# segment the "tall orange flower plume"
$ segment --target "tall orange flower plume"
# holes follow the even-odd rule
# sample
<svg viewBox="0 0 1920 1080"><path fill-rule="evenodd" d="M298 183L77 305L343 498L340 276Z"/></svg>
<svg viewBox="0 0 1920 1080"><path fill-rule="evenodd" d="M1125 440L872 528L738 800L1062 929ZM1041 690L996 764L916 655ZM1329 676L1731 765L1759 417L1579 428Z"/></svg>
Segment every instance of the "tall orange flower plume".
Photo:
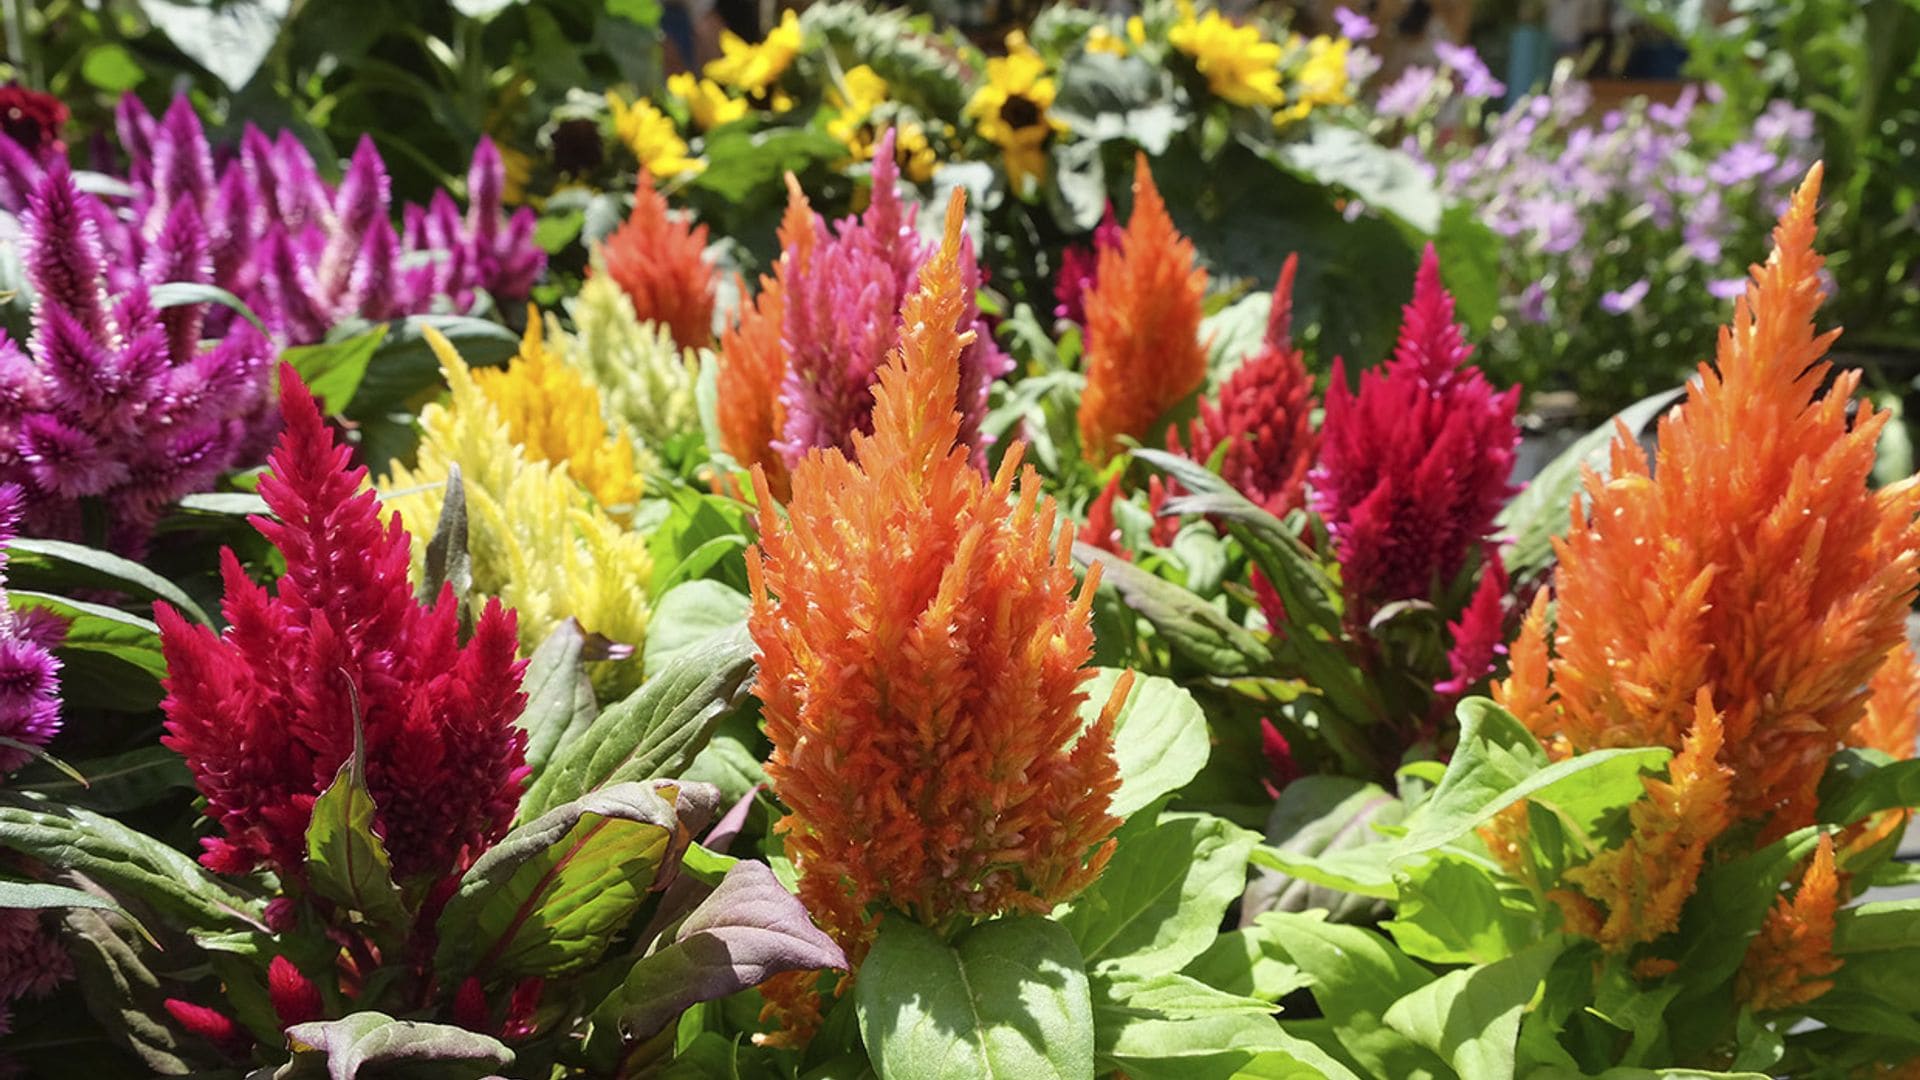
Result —
<svg viewBox="0 0 1920 1080"><path fill-rule="evenodd" d="M1079 422L1083 455L1097 465L1112 458L1122 436L1144 437L1167 412L1201 385L1207 371L1207 347L1199 338L1207 273L1195 265L1194 245L1177 232L1153 180L1144 153L1136 157L1133 210L1119 244L1100 251L1095 283L1086 297L1088 376L1080 405Z"/></svg>
<svg viewBox="0 0 1920 1080"><path fill-rule="evenodd" d="M605 269L630 300L639 319L665 325L681 348L705 347L712 344L716 286L715 273L704 257L708 231L705 225L694 226L670 213L665 198L654 188L651 175L643 170L637 185L633 210L624 223L604 240L599 252Z"/></svg>
<svg viewBox="0 0 1920 1080"><path fill-rule="evenodd" d="M717 358L718 370L716 416L723 449L744 467L764 469L773 492L784 499L789 489L787 471L781 457L772 445L785 429L785 412L780 392L786 369L781 333L784 308L784 289L778 277L761 277L761 287L752 304L744 307L739 321L722 332Z"/></svg>
<svg viewBox="0 0 1920 1080"><path fill-rule="evenodd" d="M1850 745L1878 750L1900 761L1913 757L1920 734L1920 666L1909 643L1903 643L1886 658L1869 685L1869 696L1865 713L1854 727L1847 741Z"/></svg>
<svg viewBox="0 0 1920 1080"><path fill-rule="evenodd" d="M1656 469L1624 432L1613 442L1611 479L1587 476L1588 510L1576 499L1571 533L1558 544L1556 653L1547 664L1521 663L1545 651L1543 620L1530 620L1514 650L1516 670L1501 694L1532 730L1572 751L1647 744L1680 749L1694 722L1696 696L1705 690L1725 728L1720 761L1734 771L1733 819L1760 823L1768 839L1813 821L1816 787L1831 754L1866 714L1869 681L1905 639L1905 619L1917 582L1920 488L1907 484L1872 492L1867 483L1886 414L1864 403L1850 425L1846 413L1861 376L1844 371L1819 395L1832 365L1822 358L1838 332L1816 333L1812 317L1822 298L1821 257L1812 250L1821 168L1814 167L1774 231L1775 250L1751 280L1720 340L1716 366L1703 365L1686 403L1661 420Z"/></svg>
<svg viewBox="0 0 1920 1080"><path fill-rule="evenodd" d="M1836 866L1833 837L1823 834L1793 896L1778 898L1750 947L1735 982L1736 996L1757 1011L1789 1008L1812 1001L1833 987L1831 976L1842 966L1833 952L1837 908L1845 899Z"/></svg>
<svg viewBox="0 0 1920 1080"><path fill-rule="evenodd" d="M958 192L948 208L945 242L905 306L903 340L880 371L872 434L856 436L851 460L833 449L811 451L794 471L788 517L763 513L764 535L748 560L754 605L748 622L760 653L758 690L773 751L765 769L772 788L789 811L776 828L799 873L801 895L815 918L858 966L882 917L909 917L944 932L1007 911L1046 912L1093 881L1110 855L1117 821L1108 811L1118 780L1112 751L1113 717L1131 682L1123 678L1098 720L1083 730L1080 715L1093 640L1089 613L1097 578L1075 592L1071 529L1056 531L1057 509L1015 445L990 481L973 465L957 406L961 354L972 334L955 332L965 303L959 255L965 202ZM766 988L770 1010L789 1026L775 1041L804 1040L819 1011L812 980L790 979ZM755 471L756 492L764 506L772 498L764 474Z"/></svg>

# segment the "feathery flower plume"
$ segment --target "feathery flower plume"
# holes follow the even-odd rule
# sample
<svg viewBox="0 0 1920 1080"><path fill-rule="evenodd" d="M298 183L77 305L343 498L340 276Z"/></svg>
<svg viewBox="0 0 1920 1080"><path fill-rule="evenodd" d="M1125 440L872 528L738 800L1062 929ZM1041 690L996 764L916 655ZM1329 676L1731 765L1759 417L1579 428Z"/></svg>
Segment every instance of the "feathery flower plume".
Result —
<svg viewBox="0 0 1920 1080"><path fill-rule="evenodd" d="M1315 405L1312 380L1305 368L1303 355L1291 343L1293 285L1298 255L1288 255L1273 293L1268 325L1260 350L1237 368L1220 389L1215 401L1201 400L1183 447L1177 431L1169 433L1173 448L1205 464L1223 442L1228 444L1220 475L1251 500L1279 517L1304 504L1306 479L1314 460L1317 439L1309 421Z"/></svg>
<svg viewBox="0 0 1920 1080"><path fill-rule="evenodd" d="M644 447L659 448L677 436L699 429L695 391L701 354L692 349L681 349L665 325L639 319L625 293L607 274L590 275L568 307L575 329L569 334L554 319L548 329L552 351L600 390L609 422Z"/></svg>
<svg viewBox="0 0 1920 1080"><path fill-rule="evenodd" d="M1842 371L1822 395L1834 333L1815 333L1822 261L1812 248L1821 169L1815 165L1774 230L1775 250L1753 275L1720 339L1716 365L1702 365L1687 402L1660 420L1657 469L1624 431L1613 442L1611 478L1587 475L1585 500L1574 500L1570 535L1556 543L1557 624L1549 653L1543 594L1513 645L1512 673L1495 695L1560 757L1597 748L1655 745L1676 749L1668 781L1648 781L1650 799L1633 807L1634 832L1621 846L1566 874L1577 889L1556 898L1580 927L1612 947L1651 940L1673 928L1711 841L1736 824L1753 823L1762 843L1813 822L1819 781L1834 749L1850 738L1875 738L1871 693L1889 692L1887 720L1903 707L1911 672L1902 670L1906 614L1919 578L1920 488L1868 489L1877 436L1888 415L1864 405L1850 425L1846 413L1860 374ZM1763 957L1748 982L1755 1000L1787 1002L1825 977L1807 952L1779 938L1755 948L1781 954L1797 974L1787 982L1767 982L1785 968ZM1817 858L1791 916L1780 915L1772 936L1794 922L1817 939L1820 911L1832 904Z"/></svg>
<svg viewBox="0 0 1920 1080"><path fill-rule="evenodd" d="M1195 265L1194 246L1176 231L1142 152L1136 158L1133 210L1118 247L1100 251L1096 279L1085 300L1087 323L1087 382L1078 413L1083 455L1096 464L1105 463L1118 449L1121 436L1144 437L1167 411L1201 386L1206 374L1207 348L1199 337L1206 272Z"/></svg>
<svg viewBox="0 0 1920 1080"><path fill-rule="evenodd" d="M11 1003L23 997L42 997L74 976L70 953L46 922L47 913L40 910L0 908L0 1035L11 1033Z"/></svg>
<svg viewBox="0 0 1920 1080"><path fill-rule="evenodd" d="M165 508L184 494L200 489L246 454L265 410L269 342L243 322L212 348L202 349L197 335L206 310L156 312L143 279L133 272L116 275L101 241L101 221L111 215L97 199L78 190L63 161L53 164L28 204L23 262L37 297L28 352L0 337L0 479L23 489L26 533L86 540L84 505L97 504L110 524L105 543L122 552L139 553ZM182 204L157 239L152 265L194 266L202 263L193 208Z"/></svg>
<svg viewBox="0 0 1920 1080"><path fill-rule="evenodd" d="M1754 275L1721 337L1716 366L1703 365L1687 403L1660 421L1657 470L1630 438L1614 440L1611 480L1587 479L1589 510L1573 506L1573 529L1558 549L1556 650L1549 663L1516 670L1505 691L1520 718L1545 737L1560 736L1571 750L1642 745L1680 746L1691 724L1690 702L1705 690L1725 722L1724 764L1736 772L1735 820L1760 822L1771 837L1812 822L1816 787L1830 755L1866 713L1869 682L1905 640L1906 613L1920 575L1919 487L1868 490L1875 441L1888 416L1865 405L1850 425L1846 413L1860 374L1844 371L1816 398L1831 365L1823 357L1836 334L1814 332L1822 259L1812 249L1820 171L1816 165L1775 230L1775 251ZM1531 619L1514 651L1544 651L1543 626Z"/></svg>
<svg viewBox="0 0 1920 1080"><path fill-rule="evenodd" d="M1910 643L1903 641L1886 658L1871 680L1865 711L1852 729L1846 741L1850 745L1878 750L1898 760L1914 757L1920 735L1920 669Z"/></svg>
<svg viewBox="0 0 1920 1080"><path fill-rule="evenodd" d="M1479 583L1459 618L1448 622L1448 636L1451 643L1447 656L1450 677L1435 684L1434 691L1444 699L1457 700L1495 673L1499 657L1506 653L1509 582L1504 565L1490 544L1486 550Z"/></svg>
<svg viewBox="0 0 1920 1080"><path fill-rule="evenodd" d="M1336 359L1326 402L1319 461L1310 475L1313 508L1327 523L1350 600L1350 615L1363 624L1379 606L1398 600L1429 597L1452 581L1493 532L1495 518L1507 497L1519 434L1514 422L1519 388L1498 393L1469 361L1472 352L1454 318L1454 301L1441 284L1437 258L1430 244L1422 259L1411 302L1406 306L1394 355L1381 368L1362 372L1357 396L1348 390L1343 364Z"/></svg>
<svg viewBox="0 0 1920 1080"><path fill-rule="evenodd" d="M913 232L914 208L900 199L892 129L880 137L873 161L872 198L864 213L841 221L833 229L809 208L795 180L789 178L789 208L782 230L790 237L777 270L785 292L781 341L787 364L782 389L786 428L777 448L790 469L812 449L832 447L850 453L855 435L871 431L876 373L902 334L902 308L931 252ZM974 302L980 275L970 239L963 238L957 257L964 297L955 332L975 331L962 354L958 399L963 440L976 449L976 463L981 463L979 430L992 382L1010 368L1012 362L993 345Z"/></svg>
<svg viewBox="0 0 1920 1080"><path fill-rule="evenodd" d="M1085 296L1097 279L1099 252L1119 246L1122 231L1115 217L1113 204L1109 201L1098 226L1094 230L1090 244L1072 244L1063 249L1054 285L1055 317L1081 325L1086 323Z"/></svg>
<svg viewBox="0 0 1920 1080"><path fill-rule="evenodd" d="M1837 871L1832 835L1823 835L1792 896L1777 899L1753 941L1736 978L1736 997L1756 1011L1790 1008L1819 998L1834 986L1831 976L1843 965L1833 952L1837 908L1846 900Z"/></svg>
<svg viewBox="0 0 1920 1080"><path fill-rule="evenodd" d="M790 491L785 463L773 446L785 428L785 411L780 395L785 372L785 358L780 339L784 308L784 291L777 277L761 277L760 290L750 305L744 306L739 321L724 331L719 342L716 417L723 449L744 467L764 469L772 492L783 500Z"/></svg>
<svg viewBox="0 0 1920 1080"><path fill-rule="evenodd" d="M632 649L632 656L595 662L590 668L596 687L611 698L636 688L649 613L647 598L652 566L645 535L627 529L593 500L564 464L532 457L513 441L506 420L444 336L429 330L428 337L451 393L448 403L429 405L420 416L422 436L414 468L397 465L381 487L403 526L414 538L412 565L424 567L425 545L444 509L447 482L454 465L459 467L467 508L472 580L475 591L495 597L517 612L521 647L530 652L560 623L571 616L587 631Z"/></svg>
<svg viewBox="0 0 1920 1080"><path fill-rule="evenodd" d="M708 231L705 225L696 226L670 213L665 198L654 189L652 176L643 169L636 189L634 207L627 220L602 243L599 251L604 269L626 294L638 318L666 326L682 348L700 348L712 344L716 281L714 271L704 258Z"/></svg>
<svg viewBox="0 0 1920 1080"><path fill-rule="evenodd" d="M6 545L16 537L23 512L23 491L14 484L0 484L0 735L29 747L43 747L60 730L60 661L50 652L65 634L65 622L57 617L12 611L6 592ZM18 768L33 757L29 750L17 747L0 747L0 777Z"/></svg>
<svg viewBox="0 0 1920 1080"><path fill-rule="evenodd" d="M1090 671L1092 578L1075 597L1069 529L1054 539L1056 509L1029 468L1014 492L1021 451L1015 447L991 481L973 465L956 407L963 349L962 196L956 192L946 219L945 241L905 308L906 335L879 379L873 434L856 436L851 460L832 450L811 454L795 469L788 519L766 514L764 540L748 559L754 604L749 623L761 654L758 689L774 751L766 769L773 789L790 811L779 825L810 912L858 965L885 909L945 931L1007 910L1046 912L1097 877L1112 849L1110 800L1118 781L1112 754L1112 719L1131 682L1123 678L1098 721L1082 733L1079 712ZM802 1039L817 1002L804 976L767 988L773 1007ZM762 506L772 499L763 476L755 475Z"/></svg>
<svg viewBox="0 0 1920 1080"><path fill-rule="evenodd" d="M519 352L507 367L474 371L473 378L503 421L510 441L519 445L533 460L566 465L569 475L591 494L597 504L619 520L626 520L643 493L643 480L636 468L634 443L622 432L609 432L599 389L544 344L542 319L531 305Z"/></svg>
<svg viewBox="0 0 1920 1080"><path fill-rule="evenodd" d="M258 489L275 518L255 517L252 524L280 550L288 568L273 594L250 580L231 549L222 549L227 629L222 635L190 622L165 602L154 605L167 667L164 744L183 755L222 835L203 840L202 862L217 872L239 874L265 864L287 882L302 880L311 807L354 748L356 724L364 732L366 779L397 876L439 878L459 870L509 825L524 777L524 734L513 723L523 706L513 613L490 601L478 618L470 642L460 643L458 607L447 587L431 608L416 602L408 575L409 536L395 517L384 522L363 468L348 469L349 449L335 444L312 397L290 366L282 366L280 400L286 426Z"/></svg>

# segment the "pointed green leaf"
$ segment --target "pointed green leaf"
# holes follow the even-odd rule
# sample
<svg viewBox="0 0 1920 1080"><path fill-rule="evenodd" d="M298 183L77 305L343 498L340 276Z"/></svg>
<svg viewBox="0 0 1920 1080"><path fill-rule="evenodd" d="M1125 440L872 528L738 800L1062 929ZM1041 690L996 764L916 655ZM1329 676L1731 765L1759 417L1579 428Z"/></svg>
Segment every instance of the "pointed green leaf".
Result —
<svg viewBox="0 0 1920 1080"><path fill-rule="evenodd" d="M1285 1032L1274 1017L1275 1007L1265 1000L1225 992L1184 975L1166 974L1148 977L1119 974L1092 978L1097 1063L1102 1075L1120 1073L1134 1080L1224 1080L1240 1076L1292 1080L1356 1080L1353 1074L1318 1048Z"/></svg>
<svg viewBox="0 0 1920 1080"><path fill-rule="evenodd" d="M341 1019L298 1024L287 1029L288 1048L293 1052L296 1067L318 1058L330 1080L355 1080L359 1077L388 1076L407 1069L447 1080L488 1077L515 1061L514 1052L490 1036L445 1024L400 1020L379 1012L357 1012Z"/></svg>
<svg viewBox="0 0 1920 1080"><path fill-rule="evenodd" d="M1093 1019L1087 977L1070 933L1056 922L1039 916L1005 916L963 931L950 946L927 928L897 913L885 917L856 985L856 1006L862 1038L879 1073L891 1080L1092 1080L1094 1073Z"/></svg>
<svg viewBox="0 0 1920 1080"><path fill-rule="evenodd" d="M570 618L559 623L529 659L521 684L528 700L516 723L527 733L526 761L532 776L537 780L553 757L592 723L599 712L591 682L581 662L586 639L577 621Z"/></svg>
<svg viewBox="0 0 1920 1080"><path fill-rule="evenodd" d="M1452 971L1394 1002L1382 1017L1389 1026L1444 1059L1459 1076L1488 1080L1512 1080L1515 1074L1517 1040L1522 1015L1563 947L1558 940L1545 940L1499 962Z"/></svg>
<svg viewBox="0 0 1920 1080"><path fill-rule="evenodd" d="M469 548L468 516L460 466L454 462L448 466L441 512L425 548L424 563L419 595L421 602L430 605L436 603L444 586L450 585L455 604L464 604L472 589L472 560Z"/></svg>
<svg viewBox="0 0 1920 1080"><path fill-rule="evenodd" d="M281 358L293 367L320 403L323 415L345 415L368 370L369 364L386 337L388 326L382 323L365 332L342 340L285 349Z"/></svg>
<svg viewBox="0 0 1920 1080"><path fill-rule="evenodd" d="M1210 749L1204 714L1187 690L1162 677L1136 674L1130 691L1114 720L1114 753L1121 781L1110 808L1114 816L1125 819L1191 781L1205 764ZM1082 719L1091 724L1108 702L1122 671L1103 667L1085 684L1086 701L1081 708Z"/></svg>
<svg viewBox="0 0 1920 1080"><path fill-rule="evenodd" d="M1385 1018L1394 1003L1434 981L1433 975L1391 945L1383 936L1360 928L1326 923L1315 915L1273 912L1260 916L1256 923L1311 980L1313 997L1347 1055L1376 1076L1445 1075L1445 1066L1438 1055L1390 1027Z"/></svg>
<svg viewBox="0 0 1920 1080"><path fill-rule="evenodd" d="M1093 886L1054 916L1071 933L1089 967L1144 976L1178 971L1212 944L1227 909L1244 891L1248 855L1256 840L1256 835L1211 815L1170 814L1153 823L1142 822L1123 829L1110 864Z"/></svg>
<svg viewBox="0 0 1920 1080"><path fill-rule="evenodd" d="M1080 542L1074 546L1074 559L1085 566L1102 565L1101 589L1113 589L1135 613L1149 622L1177 653L1210 674L1226 676L1251 674L1264 668L1271 660L1266 646L1255 635L1231 621L1221 611L1189 591L1142 570L1128 562Z"/></svg>
<svg viewBox="0 0 1920 1080"><path fill-rule="evenodd" d="M16 587L76 588L81 587L123 591L164 600L201 625L213 625L205 611L177 585L142 565L106 551L63 541L21 537L6 543L8 580Z"/></svg>
<svg viewBox="0 0 1920 1080"><path fill-rule="evenodd" d="M715 634L734 628L743 622L750 605L746 596L724 583L709 579L688 580L665 591L659 598L649 619L643 662L646 676L650 678L662 671L671 661L693 649ZM724 538L702 546L701 551L715 544L727 544Z"/></svg>
<svg viewBox="0 0 1920 1080"><path fill-rule="evenodd" d="M410 926L411 919L393 878L391 862L383 841L373 830L376 809L358 761L363 750L359 746L341 765L333 781L315 802L306 835L308 877L314 891L364 919L379 930L387 931L392 942Z"/></svg>

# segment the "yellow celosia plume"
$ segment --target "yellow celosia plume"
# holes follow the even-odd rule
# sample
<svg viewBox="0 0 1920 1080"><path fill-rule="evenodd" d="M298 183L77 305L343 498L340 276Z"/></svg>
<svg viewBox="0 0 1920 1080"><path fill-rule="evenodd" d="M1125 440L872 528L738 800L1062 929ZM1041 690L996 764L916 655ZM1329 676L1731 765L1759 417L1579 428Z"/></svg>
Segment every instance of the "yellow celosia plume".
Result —
<svg viewBox="0 0 1920 1080"><path fill-rule="evenodd" d="M604 271L588 277L568 309L576 328L569 334L554 320L547 329L553 352L600 389L609 422L627 432L639 445L656 449L678 435L698 430L699 422L695 396L701 354L692 349L680 350L667 327L640 320L622 289Z"/></svg>

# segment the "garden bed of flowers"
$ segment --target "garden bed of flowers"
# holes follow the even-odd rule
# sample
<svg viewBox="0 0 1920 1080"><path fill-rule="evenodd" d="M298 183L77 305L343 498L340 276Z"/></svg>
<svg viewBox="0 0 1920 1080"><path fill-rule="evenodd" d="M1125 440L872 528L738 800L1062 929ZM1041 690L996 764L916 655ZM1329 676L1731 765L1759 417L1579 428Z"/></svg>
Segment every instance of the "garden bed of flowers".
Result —
<svg viewBox="0 0 1920 1080"><path fill-rule="evenodd" d="M663 79L655 5L547 0L331 6L247 0L222 7L150 3L8 5L13 81L0 108L0 1073L27 1076L833 1078L1841 1078L1920 1075L1919 869L1902 852L1920 792L1920 670L1908 634L1920 578L1920 497L1903 409L1920 369L1920 2L1818 3L1691 30L1698 80L1668 101L1600 110L1570 68L1513 93L1464 45L1385 69L1373 22L1344 7L1324 33L1157 0L1127 17L1053 6L989 49L907 13L824 0ZM1781 49L1767 74L1736 58L1754 41Z"/></svg>

